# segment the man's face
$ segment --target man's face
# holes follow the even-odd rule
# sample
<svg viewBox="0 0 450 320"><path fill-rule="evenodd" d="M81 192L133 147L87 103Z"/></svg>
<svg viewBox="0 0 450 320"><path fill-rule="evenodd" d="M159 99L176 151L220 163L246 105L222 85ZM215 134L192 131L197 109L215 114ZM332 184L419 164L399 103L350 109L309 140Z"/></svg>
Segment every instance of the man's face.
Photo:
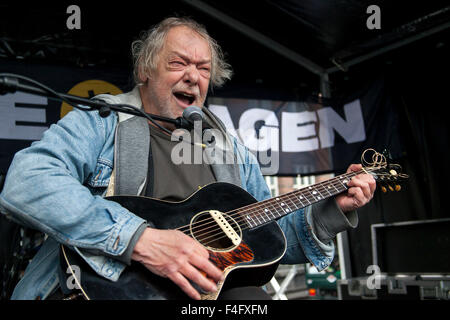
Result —
<svg viewBox="0 0 450 320"><path fill-rule="evenodd" d="M141 95L143 102L145 111L167 117L174 118L181 116L184 109L192 105L202 107L205 101L208 89L210 79L211 63L211 52L207 41L198 34L187 27L180 26L173 28L168 32L165 43L159 54L157 62L157 67L141 89Z"/></svg>

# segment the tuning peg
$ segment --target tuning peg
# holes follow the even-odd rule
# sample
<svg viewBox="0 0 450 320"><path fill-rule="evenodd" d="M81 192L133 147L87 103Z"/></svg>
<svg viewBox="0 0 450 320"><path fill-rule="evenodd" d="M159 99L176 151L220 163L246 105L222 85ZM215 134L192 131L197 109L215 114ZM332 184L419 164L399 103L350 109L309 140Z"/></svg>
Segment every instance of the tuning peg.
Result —
<svg viewBox="0 0 450 320"><path fill-rule="evenodd" d="M381 189L384 194L385 192L386 194L387 190L385 186L381 186Z"/></svg>
<svg viewBox="0 0 450 320"><path fill-rule="evenodd" d="M397 192L401 190L401 186L398 184L396 185L395 186L395 191L397 191Z"/></svg>
<svg viewBox="0 0 450 320"><path fill-rule="evenodd" d="M393 192L394 190L394 188L390 185L388 185L389 190Z"/></svg>
<svg viewBox="0 0 450 320"><path fill-rule="evenodd" d="M393 176L397 176L397 174L398 174L396 170L392 169L388 172Z"/></svg>

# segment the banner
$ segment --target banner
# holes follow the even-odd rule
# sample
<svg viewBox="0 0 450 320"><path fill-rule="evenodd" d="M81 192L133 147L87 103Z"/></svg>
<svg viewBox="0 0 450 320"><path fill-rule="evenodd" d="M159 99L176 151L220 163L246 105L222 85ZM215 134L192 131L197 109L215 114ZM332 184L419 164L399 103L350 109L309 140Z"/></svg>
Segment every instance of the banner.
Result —
<svg viewBox="0 0 450 320"><path fill-rule="evenodd" d="M41 139L43 132L60 119L72 108L67 105L52 99L22 92L17 92L13 94L0 95L0 174L5 174L16 152L29 146L33 141ZM112 68L90 67L79 68L62 65L52 65L34 64L12 61L0 60L0 72L17 74L28 77L41 83L60 93L66 93L84 97L89 97L103 93L119 94L131 89L131 70L116 69Z"/></svg>
<svg viewBox="0 0 450 320"><path fill-rule="evenodd" d="M240 98L238 93L235 98L209 97L206 106L221 119L230 133L255 154L265 175L305 175L345 170L350 163L359 163L362 152L367 148L373 148L380 152L387 146L394 155L399 155L400 151L396 129L397 119L394 106L384 87L384 83L380 80L343 102L330 105L306 102ZM6 173L14 154L42 137L43 132L65 115L71 108L64 103L35 95L21 92L0 96L0 173ZM0 61L0 72L14 73L26 76L42 83L58 92L71 94L83 97L89 97L103 93L118 94L132 89L131 72L123 69L81 68L51 65L31 65L23 63Z"/></svg>
<svg viewBox="0 0 450 320"><path fill-rule="evenodd" d="M306 175L331 172L342 172L352 163L360 163L363 151L370 147L382 153L386 147L394 159L401 155L401 148L397 131L398 119L395 105L386 89L382 79L378 79L366 88L349 96L329 105L306 102L267 100L225 98L212 97L208 101L210 110L220 117L229 131L256 155L264 175Z"/></svg>

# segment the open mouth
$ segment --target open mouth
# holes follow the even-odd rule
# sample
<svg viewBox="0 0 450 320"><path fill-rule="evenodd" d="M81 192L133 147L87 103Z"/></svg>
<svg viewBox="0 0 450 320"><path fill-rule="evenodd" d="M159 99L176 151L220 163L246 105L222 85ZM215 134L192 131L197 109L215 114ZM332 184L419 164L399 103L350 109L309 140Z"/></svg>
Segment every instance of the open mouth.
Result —
<svg viewBox="0 0 450 320"><path fill-rule="evenodd" d="M183 92L176 92L174 93L173 93L177 100L181 102L184 105L188 106L192 105L195 100L195 96L191 94Z"/></svg>

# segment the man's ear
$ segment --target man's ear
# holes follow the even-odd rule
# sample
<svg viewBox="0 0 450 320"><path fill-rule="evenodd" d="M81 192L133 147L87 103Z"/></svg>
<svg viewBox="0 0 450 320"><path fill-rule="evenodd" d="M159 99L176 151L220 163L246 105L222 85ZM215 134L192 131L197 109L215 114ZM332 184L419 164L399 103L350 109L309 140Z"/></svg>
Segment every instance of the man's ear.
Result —
<svg viewBox="0 0 450 320"><path fill-rule="evenodd" d="M142 69L144 68L140 67L139 70L138 75L139 81L140 79L141 84L146 84L149 79L149 73Z"/></svg>
<svg viewBox="0 0 450 320"><path fill-rule="evenodd" d="M139 75L139 79L141 83L141 84L145 84L148 80L148 76L145 76L140 73Z"/></svg>

